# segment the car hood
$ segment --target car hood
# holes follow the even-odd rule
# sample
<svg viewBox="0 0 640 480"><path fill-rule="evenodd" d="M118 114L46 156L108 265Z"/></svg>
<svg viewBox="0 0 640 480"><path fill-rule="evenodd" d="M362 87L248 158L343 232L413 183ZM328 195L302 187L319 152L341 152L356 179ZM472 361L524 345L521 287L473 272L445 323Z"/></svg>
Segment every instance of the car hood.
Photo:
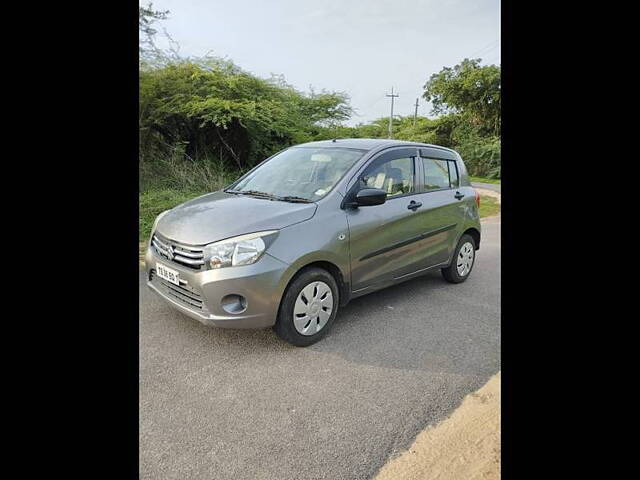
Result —
<svg viewBox="0 0 640 480"><path fill-rule="evenodd" d="M162 235L177 242L192 245L203 245L234 236L266 230L278 229L307 220L313 216L318 206L314 203L293 203L232 194L219 191L193 199L180 205L167 212L159 221L156 230Z"/></svg>

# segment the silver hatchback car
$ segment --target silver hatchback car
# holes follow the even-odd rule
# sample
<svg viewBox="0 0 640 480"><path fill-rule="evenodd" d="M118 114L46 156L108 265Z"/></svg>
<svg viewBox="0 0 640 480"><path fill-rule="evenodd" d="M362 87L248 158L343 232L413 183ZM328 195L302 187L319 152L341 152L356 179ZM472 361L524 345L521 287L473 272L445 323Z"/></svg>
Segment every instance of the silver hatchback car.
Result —
<svg viewBox="0 0 640 480"><path fill-rule="evenodd" d="M418 143L376 139L336 139L293 146L268 158L225 189L199 197L160 214L154 224L145 259L148 286L172 306L207 325L234 328L272 327L281 338L298 347L313 344L328 332L340 308L351 299L412 278L439 267L446 281L457 283L465 281L473 268L475 255L480 245L479 196L471 186L461 155L448 148Z"/></svg>

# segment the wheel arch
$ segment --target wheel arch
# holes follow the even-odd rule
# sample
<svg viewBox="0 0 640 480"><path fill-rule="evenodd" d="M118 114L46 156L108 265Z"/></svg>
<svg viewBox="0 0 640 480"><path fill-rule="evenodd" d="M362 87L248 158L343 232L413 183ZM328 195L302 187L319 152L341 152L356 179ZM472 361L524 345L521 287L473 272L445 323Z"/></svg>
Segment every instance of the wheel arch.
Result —
<svg viewBox="0 0 640 480"><path fill-rule="evenodd" d="M305 270L314 267L321 268L328 272L335 280L339 290L340 306L346 305L350 299L351 290L350 288L350 284L341 270L336 264L328 260L313 260L295 266L295 270L290 274L289 278L284 287L283 292L284 293L292 282Z"/></svg>
<svg viewBox="0 0 640 480"><path fill-rule="evenodd" d="M481 235L480 231L476 228L475 227L471 227L467 229L461 234L460 239L463 235L467 234L469 235L473 238L476 247L475 250L479 250L480 247Z"/></svg>

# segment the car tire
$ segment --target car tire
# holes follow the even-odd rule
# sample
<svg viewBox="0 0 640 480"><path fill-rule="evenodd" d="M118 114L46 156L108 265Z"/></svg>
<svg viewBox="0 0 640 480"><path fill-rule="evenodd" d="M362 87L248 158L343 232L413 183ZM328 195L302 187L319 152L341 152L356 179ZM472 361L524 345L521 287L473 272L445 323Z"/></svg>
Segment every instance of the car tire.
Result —
<svg viewBox="0 0 640 480"><path fill-rule="evenodd" d="M469 235L465 234L460 239L456 247L451 263L448 267L441 269L442 274L445 280L451 283L461 283L467 280L475 263L476 244L473 238ZM472 258L468 258L470 254Z"/></svg>
<svg viewBox="0 0 640 480"><path fill-rule="evenodd" d="M279 337L292 345L302 347L312 345L324 337L332 326L338 311L340 298L337 284L333 276L328 272L321 268L312 267L301 271L289 284L282 298L274 330Z"/></svg>

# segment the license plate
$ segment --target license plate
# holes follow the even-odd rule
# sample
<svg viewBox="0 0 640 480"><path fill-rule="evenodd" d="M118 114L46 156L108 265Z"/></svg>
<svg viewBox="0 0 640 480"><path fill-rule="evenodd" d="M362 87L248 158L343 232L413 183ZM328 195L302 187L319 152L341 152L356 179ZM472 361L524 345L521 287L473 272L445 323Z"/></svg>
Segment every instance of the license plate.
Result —
<svg viewBox="0 0 640 480"><path fill-rule="evenodd" d="M179 276L179 272L170 268L169 268L162 264L156 262L156 272L159 277L176 285L180 285Z"/></svg>

